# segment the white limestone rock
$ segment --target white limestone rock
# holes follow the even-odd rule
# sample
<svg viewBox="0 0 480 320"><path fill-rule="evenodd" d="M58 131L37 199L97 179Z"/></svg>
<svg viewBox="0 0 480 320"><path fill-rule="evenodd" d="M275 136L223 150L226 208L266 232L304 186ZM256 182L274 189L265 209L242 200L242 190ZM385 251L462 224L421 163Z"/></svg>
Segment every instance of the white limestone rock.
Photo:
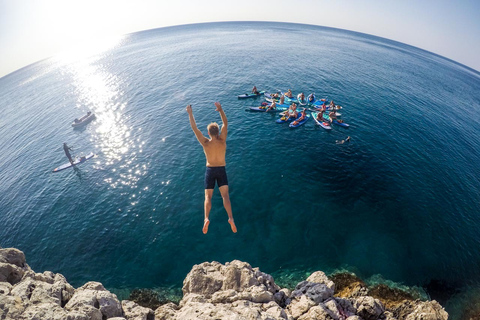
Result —
<svg viewBox="0 0 480 320"><path fill-rule="evenodd" d="M428 301L424 302L420 301L416 301L417 304L413 312L410 313L406 318L406 320L448 320L448 313L444 309L437 301L433 300L434 301Z"/></svg>
<svg viewBox="0 0 480 320"><path fill-rule="evenodd" d="M305 280L309 282L324 284L325 285L332 290L335 291L335 283L328 278L323 271L317 271L313 273Z"/></svg>
<svg viewBox="0 0 480 320"><path fill-rule="evenodd" d="M177 311L179 308L178 306L171 302L168 303L163 305L159 307L155 310L155 320L166 320L175 319Z"/></svg>
<svg viewBox="0 0 480 320"><path fill-rule="evenodd" d="M121 305L115 294L113 294L106 290L101 283L95 282L89 282L77 289L72 297L65 306L65 309L69 311L78 311L83 312L84 310L93 316L100 314L100 320L104 315L107 319L113 317L119 317L123 316ZM97 312L91 308L98 310Z"/></svg>
<svg viewBox="0 0 480 320"><path fill-rule="evenodd" d="M126 319L127 320L154 320L155 315L153 310L143 307L132 301L127 300L123 300L121 303L124 315Z"/></svg>
<svg viewBox="0 0 480 320"><path fill-rule="evenodd" d="M353 305L357 310L356 314L365 320L375 320L379 318L384 313L385 309L383 305L379 300L369 296L363 297L358 297L353 300Z"/></svg>

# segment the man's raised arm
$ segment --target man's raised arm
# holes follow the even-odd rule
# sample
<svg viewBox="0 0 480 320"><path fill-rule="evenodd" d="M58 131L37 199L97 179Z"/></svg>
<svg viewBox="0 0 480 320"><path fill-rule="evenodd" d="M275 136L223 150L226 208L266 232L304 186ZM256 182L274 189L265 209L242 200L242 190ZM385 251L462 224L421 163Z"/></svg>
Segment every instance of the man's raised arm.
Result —
<svg viewBox="0 0 480 320"><path fill-rule="evenodd" d="M220 103L219 102L215 102L216 110L217 111L220 113L222 121L222 128L220 134L221 137L225 139L227 135L228 127L228 123L227 118Z"/></svg>
<svg viewBox="0 0 480 320"><path fill-rule="evenodd" d="M187 105L186 110L189 115L189 119L191 127L195 134L198 141L203 145L208 139L205 137L203 135L197 126L194 118L192 109L191 105Z"/></svg>

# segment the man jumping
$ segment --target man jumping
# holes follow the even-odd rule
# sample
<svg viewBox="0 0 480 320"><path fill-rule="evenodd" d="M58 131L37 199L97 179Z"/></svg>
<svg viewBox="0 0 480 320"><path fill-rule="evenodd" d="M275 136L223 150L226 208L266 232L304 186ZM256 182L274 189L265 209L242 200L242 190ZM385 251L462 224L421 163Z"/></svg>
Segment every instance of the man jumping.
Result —
<svg viewBox="0 0 480 320"><path fill-rule="evenodd" d="M219 102L215 102L216 111L220 113L223 124L221 130L219 130L219 125L214 122L209 124L207 128L210 139L206 138L197 127L193 114L191 105L186 106L186 110L189 115L190 124L198 140L202 146L206 157L205 188L205 193L204 214L205 214L203 230L204 235L208 232L209 222L209 214L212 206L211 201L216 182L217 182L223 201L224 206L229 218L228 221L231 226L232 231L236 234L237 230L234 222L229 195L228 182L225 168L226 164L225 158L226 148L227 128L228 124L226 116Z"/></svg>

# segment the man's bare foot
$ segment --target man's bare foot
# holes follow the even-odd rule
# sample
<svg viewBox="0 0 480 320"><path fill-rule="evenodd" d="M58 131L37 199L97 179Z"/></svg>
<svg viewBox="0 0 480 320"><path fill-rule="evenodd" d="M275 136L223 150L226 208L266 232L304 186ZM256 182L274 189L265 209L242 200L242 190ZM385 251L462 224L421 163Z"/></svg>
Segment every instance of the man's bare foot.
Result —
<svg viewBox="0 0 480 320"><path fill-rule="evenodd" d="M235 233L237 233L237 229L233 219L229 219L228 221L231 226L232 231Z"/></svg>
<svg viewBox="0 0 480 320"><path fill-rule="evenodd" d="M203 232L205 235L208 231L208 228L210 221L207 219L204 220Z"/></svg>

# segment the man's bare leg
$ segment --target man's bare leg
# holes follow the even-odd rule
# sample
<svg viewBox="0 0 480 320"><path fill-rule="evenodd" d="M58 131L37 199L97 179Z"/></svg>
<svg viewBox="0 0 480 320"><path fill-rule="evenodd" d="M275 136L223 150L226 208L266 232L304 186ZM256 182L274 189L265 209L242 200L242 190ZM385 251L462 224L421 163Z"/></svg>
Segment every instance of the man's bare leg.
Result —
<svg viewBox="0 0 480 320"><path fill-rule="evenodd" d="M204 221L203 232L205 235L208 231L208 227L210 222L209 219L209 215L212 205L211 201L214 189L205 189L205 193L204 212Z"/></svg>
<svg viewBox="0 0 480 320"><path fill-rule="evenodd" d="M223 200L223 204L227 213L229 218L228 221L231 226L232 231L236 234L237 230L236 225L235 225L232 213L231 204L229 196L229 192L228 185L224 185L219 188Z"/></svg>

